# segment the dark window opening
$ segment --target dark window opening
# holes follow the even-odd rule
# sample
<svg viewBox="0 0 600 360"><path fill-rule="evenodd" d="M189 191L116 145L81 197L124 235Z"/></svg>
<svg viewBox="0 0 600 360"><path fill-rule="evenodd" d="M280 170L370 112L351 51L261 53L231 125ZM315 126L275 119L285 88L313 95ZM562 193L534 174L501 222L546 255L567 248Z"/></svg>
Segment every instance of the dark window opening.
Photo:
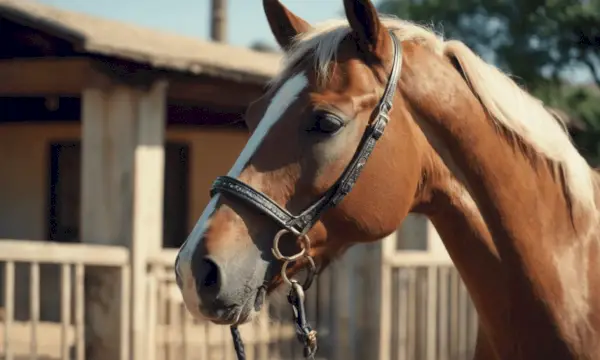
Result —
<svg viewBox="0 0 600 360"><path fill-rule="evenodd" d="M48 237L50 241L65 242L80 242L79 236L80 196L80 155L81 151L80 142L76 141L55 142L50 145L49 197L48 201L49 209L49 232Z"/></svg>
<svg viewBox="0 0 600 360"><path fill-rule="evenodd" d="M81 160L81 141L61 141L51 143L49 148L48 225L48 237L50 241L63 242L80 242ZM187 225L189 187L188 183L189 171L189 148L188 144L167 142L165 148L164 196L163 211L163 247L173 248L181 246L187 235L188 230Z"/></svg>
<svg viewBox="0 0 600 360"><path fill-rule="evenodd" d="M180 143L167 143L165 150L164 202L163 223L163 247L168 248L177 248L181 246L187 237L188 229L187 223L188 218L189 174L189 145Z"/></svg>

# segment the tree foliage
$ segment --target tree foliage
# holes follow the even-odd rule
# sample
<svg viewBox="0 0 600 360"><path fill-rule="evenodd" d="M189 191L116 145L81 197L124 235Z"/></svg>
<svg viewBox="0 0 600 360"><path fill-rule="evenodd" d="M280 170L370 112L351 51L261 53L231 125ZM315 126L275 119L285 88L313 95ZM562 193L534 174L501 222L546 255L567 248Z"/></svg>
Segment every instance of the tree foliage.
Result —
<svg viewBox="0 0 600 360"><path fill-rule="evenodd" d="M600 158L600 63L600 0L382 0L379 6L379 11L432 26L447 38L460 39L486 60L492 62L511 75L517 82L542 99L550 106L559 108L575 119L585 124L586 131L574 131L574 138L579 148L591 162L597 163Z"/></svg>

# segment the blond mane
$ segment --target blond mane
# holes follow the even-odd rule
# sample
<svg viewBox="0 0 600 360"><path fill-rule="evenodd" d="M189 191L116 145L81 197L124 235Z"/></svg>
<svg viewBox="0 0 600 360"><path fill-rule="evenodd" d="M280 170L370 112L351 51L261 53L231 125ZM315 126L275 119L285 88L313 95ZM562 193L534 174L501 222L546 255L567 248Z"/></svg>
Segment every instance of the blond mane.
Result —
<svg viewBox="0 0 600 360"><path fill-rule="evenodd" d="M545 108L543 103L523 90L510 78L495 67L484 61L460 41L445 41L441 34L437 34L427 27L389 16L381 16L381 20L385 26L393 30L400 41L415 41L428 48L440 56L448 56L457 60L469 85L484 107L498 125L503 127L527 144L539 155L544 157L553 163L556 171L564 173L566 190L573 204L578 204L587 210L596 210L592 169L574 147L568 134L564 130L555 115ZM330 63L335 60L337 49L351 29L346 19L336 19L319 24L310 31L299 35L284 57L284 69L278 76L272 79L271 84L279 83L301 60L310 56L320 82L329 78Z"/></svg>

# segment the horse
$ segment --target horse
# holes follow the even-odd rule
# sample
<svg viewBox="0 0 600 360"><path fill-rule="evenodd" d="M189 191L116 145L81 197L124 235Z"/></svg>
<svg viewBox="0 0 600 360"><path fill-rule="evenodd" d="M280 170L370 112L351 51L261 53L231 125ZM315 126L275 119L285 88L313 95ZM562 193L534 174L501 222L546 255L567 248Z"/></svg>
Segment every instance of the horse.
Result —
<svg viewBox="0 0 600 360"><path fill-rule="evenodd" d="M314 259L321 269L356 243L377 241L395 231L409 212L422 212L433 221L477 308L483 333L478 338L477 359L591 358L598 345L594 343L600 323L595 316L597 292L591 275L596 268L595 203L593 174L551 113L501 72L483 61L459 41L445 41L427 28L403 20L380 17L370 0L344 0L346 19L312 26L275 0L264 0L263 5L271 30L285 53L285 65L264 96L249 106L245 119L252 135L227 176L216 180L211 200L178 254L174 270L187 308L193 314L219 324L234 325L248 322L256 315L265 297ZM579 275L584 276L576 287L567 283ZM297 251L297 256L282 256Z"/></svg>

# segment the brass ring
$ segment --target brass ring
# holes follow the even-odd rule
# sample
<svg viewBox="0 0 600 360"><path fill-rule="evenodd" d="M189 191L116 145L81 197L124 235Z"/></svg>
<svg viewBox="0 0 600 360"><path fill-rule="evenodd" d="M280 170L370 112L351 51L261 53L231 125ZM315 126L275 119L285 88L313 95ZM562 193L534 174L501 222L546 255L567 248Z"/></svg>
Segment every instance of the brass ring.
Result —
<svg viewBox="0 0 600 360"><path fill-rule="evenodd" d="M297 254L290 256L286 256L281 253L279 249L279 241L282 236L287 233L290 233L290 231L286 229L282 229L275 235L273 243L272 252L276 259L281 260L288 261L294 261L304 256L305 256L306 252L310 249L310 239L306 234L301 236L301 245L302 249Z"/></svg>

